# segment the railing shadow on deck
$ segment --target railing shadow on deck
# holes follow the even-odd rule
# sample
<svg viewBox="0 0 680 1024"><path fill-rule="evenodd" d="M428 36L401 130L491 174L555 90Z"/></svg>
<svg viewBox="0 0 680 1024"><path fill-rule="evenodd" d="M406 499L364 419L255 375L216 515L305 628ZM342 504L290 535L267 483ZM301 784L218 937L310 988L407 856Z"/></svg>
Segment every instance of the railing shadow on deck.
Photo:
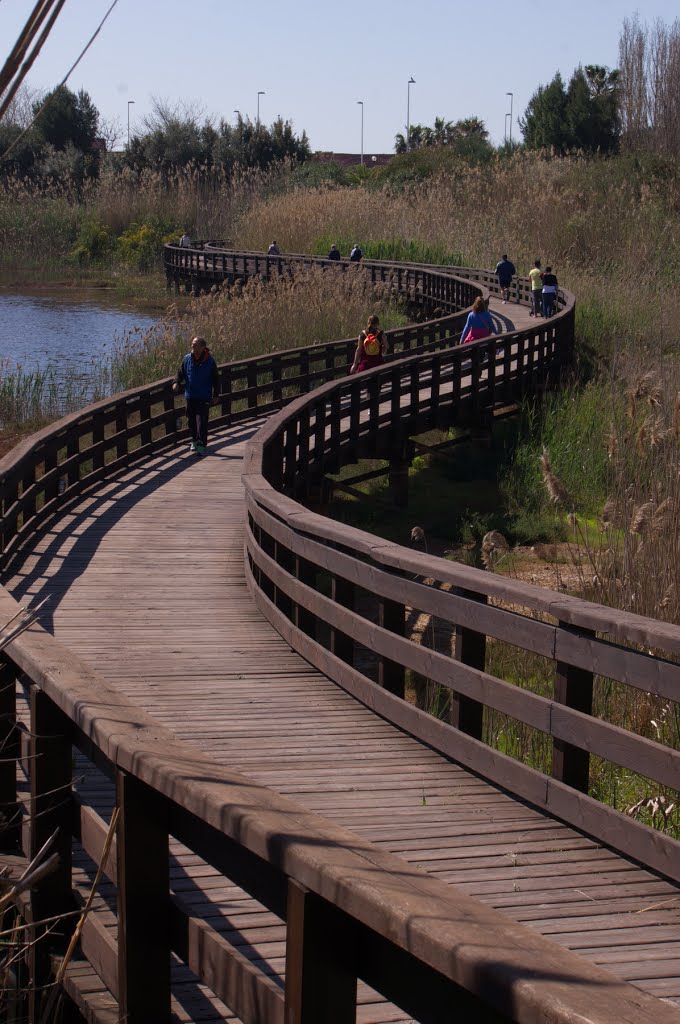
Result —
<svg viewBox="0 0 680 1024"><path fill-rule="evenodd" d="M9 756L0 765L0 800L14 826L4 834L19 843L17 779L13 757L20 758L30 783L29 855L57 828L61 867L19 909L32 923L72 909L71 830L95 862L101 861L107 825L93 810L70 798L73 744L115 781L121 822L104 870L118 889L118 941L92 916L83 931L82 948L130 1024L169 1019L171 949L246 1023L345 1024L355 1020L357 976L421 1021L439 1024L455 1013L484 1021L589 1020L664 1024L675 1012L551 942L247 778L220 768L172 736L41 629L34 628L10 646L0 669L0 743ZM413 554L313 514L299 504L314 476L363 452L399 447L410 432L438 423L487 420L498 406L556 381L573 353L573 297L563 292L555 320L460 349L450 347L474 295L496 287L491 272L369 264L363 270L445 316L392 333L395 361L364 376L344 379L355 341L278 353L219 368L224 392L216 423L245 422L276 412L250 446L244 477L247 497L246 572L255 600L289 644L366 704L424 742L595 835L604 821L613 844L674 878L678 845L600 806L581 792L584 746L636 765L643 754L661 779L677 771L677 754L593 720L581 706L594 672L604 670L634 686L651 679L655 693L675 692L677 666L628 648L625 641L680 651L680 630L569 599L418 555L417 570L458 588L450 594L412 582ZM37 434L0 463L2 565L18 562L34 533L76 498L113 474L187 436L167 380L94 405ZM175 837L287 923L285 992L169 892L168 836ZM477 736L482 704L511 711L555 737L554 780L483 747ZM487 634L558 660L560 689L551 702L521 691L484 673L483 652ZM166 266L178 270L237 276L278 272L262 255L168 248ZM402 636L406 603L445 618L458 633L458 660L418 649ZM413 668L453 690L457 718L445 724L410 706L402 698L405 668ZM378 685L353 666L353 644L372 645L379 655ZM49 944L32 947L31 980L39 985L50 979ZM379 602L375 623L353 609L356 589L369 589ZM32 712L28 730L17 723L15 678L23 680ZM487 603L494 598L544 612L550 621L538 621ZM65 989L86 1008L86 986L67 973ZM10 617L17 604L0 588L0 621ZM330 640L327 651L317 637L321 621ZM330 598L319 584L322 573L331 579Z"/></svg>

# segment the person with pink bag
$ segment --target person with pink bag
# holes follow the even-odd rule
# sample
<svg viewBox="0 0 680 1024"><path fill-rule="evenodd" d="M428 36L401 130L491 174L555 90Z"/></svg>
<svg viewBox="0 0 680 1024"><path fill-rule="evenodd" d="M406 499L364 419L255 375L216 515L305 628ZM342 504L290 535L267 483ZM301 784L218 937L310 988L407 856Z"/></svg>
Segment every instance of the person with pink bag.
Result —
<svg viewBox="0 0 680 1024"><path fill-rule="evenodd" d="M460 338L460 343L466 343L488 337L496 333L491 315L486 308L485 302L480 295L474 301L471 312L469 313Z"/></svg>

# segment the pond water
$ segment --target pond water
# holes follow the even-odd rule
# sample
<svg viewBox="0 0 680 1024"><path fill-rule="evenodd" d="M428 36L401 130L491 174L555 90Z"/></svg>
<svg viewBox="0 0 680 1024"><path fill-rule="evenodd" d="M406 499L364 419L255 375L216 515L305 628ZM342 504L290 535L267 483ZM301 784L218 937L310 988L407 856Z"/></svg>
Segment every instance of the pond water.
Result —
<svg viewBox="0 0 680 1024"><path fill-rule="evenodd" d="M59 416L110 394L112 390L109 368L114 345L130 332L141 334L155 322L155 318L111 301L99 292L79 292L73 293L20 294L0 292L0 428L4 421L17 422L37 416Z"/></svg>
<svg viewBox="0 0 680 1024"><path fill-rule="evenodd" d="M14 294L0 292L0 360L10 370L20 368L27 372L53 370L58 377L68 373L87 373L91 366L100 367L110 359L115 339L121 339L127 331L143 331L154 323L154 317L109 302L99 295L79 292L75 296L62 294Z"/></svg>

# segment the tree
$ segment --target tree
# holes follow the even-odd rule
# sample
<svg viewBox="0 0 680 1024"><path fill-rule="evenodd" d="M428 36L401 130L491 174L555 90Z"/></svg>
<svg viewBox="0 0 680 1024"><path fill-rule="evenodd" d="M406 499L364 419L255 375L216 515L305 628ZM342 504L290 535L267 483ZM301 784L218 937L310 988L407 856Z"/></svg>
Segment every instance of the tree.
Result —
<svg viewBox="0 0 680 1024"><path fill-rule="evenodd" d="M597 150L597 128L594 115L594 107L590 89L583 69L579 67L573 74L566 92L564 146L569 149L578 149L590 152Z"/></svg>
<svg viewBox="0 0 680 1024"><path fill-rule="evenodd" d="M467 139L473 138L488 141L489 133L483 120L475 116L471 116L464 119L460 120L453 125L453 134L455 138L460 139L464 138Z"/></svg>
<svg viewBox="0 0 680 1024"><path fill-rule="evenodd" d="M590 153L601 152L608 153L617 150L619 135L618 102L618 72L599 65L588 65L585 69L579 66L573 73L566 91L559 72L548 86L540 86L531 99L520 124L526 146L531 149L548 148L561 153L571 150L580 150Z"/></svg>
<svg viewBox="0 0 680 1024"><path fill-rule="evenodd" d="M35 127L38 136L44 143L52 145L56 150L64 150L70 145L84 153L92 153L98 133L99 114L88 93L81 89L77 94L64 85L48 93L43 101L37 100L33 106L33 113L36 118Z"/></svg>
<svg viewBox="0 0 680 1024"><path fill-rule="evenodd" d="M25 130L30 127L33 117L33 107L39 95L36 90L23 83L17 91L0 121L4 125L12 125Z"/></svg>
<svg viewBox="0 0 680 1024"><path fill-rule="evenodd" d="M552 148L562 153L566 147L565 113L567 97L561 75L558 71L548 86L540 85L530 100L524 115L519 121L525 144L530 149Z"/></svg>
<svg viewBox="0 0 680 1024"><path fill-rule="evenodd" d="M437 146L453 146L462 155L478 150L480 146L465 144L466 140L474 140L478 143L488 144L488 132L483 121L479 117L472 116L455 122L447 121L442 117L436 117L432 127L418 124L410 126L410 144L408 148L404 134L398 133L395 138L395 152L399 154L422 147Z"/></svg>
<svg viewBox="0 0 680 1024"><path fill-rule="evenodd" d="M409 129L409 144L407 145L406 137L399 132L395 137L395 152L398 154L405 153L410 150L419 149L424 143L424 139L428 130L426 126L420 125L411 125Z"/></svg>
<svg viewBox="0 0 680 1024"><path fill-rule="evenodd" d="M620 77L616 84L620 100L620 114L622 141L626 148L636 150L644 149L671 155L680 153L680 19L676 20L669 26L659 19L650 26L641 23L636 15L632 20L625 19L619 43L619 57Z"/></svg>
<svg viewBox="0 0 680 1024"><path fill-rule="evenodd" d="M236 166L266 168L274 163L288 160L300 164L311 154L306 133L296 136L292 123L280 117L269 127L239 117L235 126L222 119L217 126L199 110L181 105L173 107L162 101L155 100L152 114L145 119L144 126L146 131L133 139L127 151L126 160L129 165L139 168L149 167L164 171L193 164L202 168L220 167L230 175Z"/></svg>
<svg viewBox="0 0 680 1024"><path fill-rule="evenodd" d="M584 70L592 101L592 114L595 124L594 134L597 148L602 152L608 153L618 150L621 131L620 108L620 73L618 69L612 69L599 65L586 65Z"/></svg>

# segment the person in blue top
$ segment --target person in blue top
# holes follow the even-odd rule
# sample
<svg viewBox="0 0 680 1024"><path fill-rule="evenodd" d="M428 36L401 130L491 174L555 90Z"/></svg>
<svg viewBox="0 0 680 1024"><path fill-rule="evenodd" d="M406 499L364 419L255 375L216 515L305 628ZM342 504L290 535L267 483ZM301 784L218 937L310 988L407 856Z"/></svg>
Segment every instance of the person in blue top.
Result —
<svg viewBox="0 0 680 1024"><path fill-rule="evenodd" d="M328 254L327 259L330 260L337 261L341 260L341 255L335 243L333 243Z"/></svg>
<svg viewBox="0 0 680 1024"><path fill-rule="evenodd" d="M503 303L509 300L509 291L512 280L516 273L516 269L514 265L508 258L507 254L503 254L502 258L497 264L495 272L498 278L499 284L503 298Z"/></svg>
<svg viewBox="0 0 680 1024"><path fill-rule="evenodd" d="M186 410L191 437L190 451L200 455L205 453L207 445L208 419L211 399L219 396L219 376L215 360L211 354L203 337L194 337L191 344L191 350L183 359L172 386L172 390L176 393L183 384L186 403Z"/></svg>
<svg viewBox="0 0 680 1024"><path fill-rule="evenodd" d="M486 308L485 302L480 295L474 301L472 309L468 316L460 338L460 343L465 343L478 340L489 336L496 333L491 315Z"/></svg>

